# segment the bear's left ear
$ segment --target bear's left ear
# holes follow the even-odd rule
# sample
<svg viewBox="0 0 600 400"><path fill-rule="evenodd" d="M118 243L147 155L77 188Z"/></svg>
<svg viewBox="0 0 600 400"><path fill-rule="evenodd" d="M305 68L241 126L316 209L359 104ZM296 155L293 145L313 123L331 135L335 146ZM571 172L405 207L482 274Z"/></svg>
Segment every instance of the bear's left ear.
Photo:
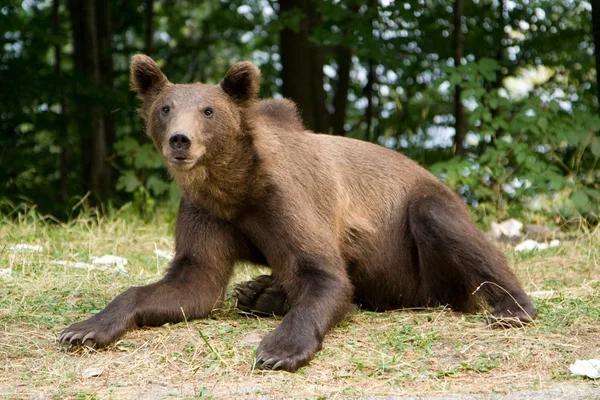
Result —
<svg viewBox="0 0 600 400"><path fill-rule="evenodd" d="M242 106L246 105L255 99L258 95L260 87L260 71L256 66L249 62L239 62L232 67L227 73L220 85L225 92L237 103Z"/></svg>
<svg viewBox="0 0 600 400"><path fill-rule="evenodd" d="M154 98L156 94L160 93L165 87L169 83L166 77L162 72L159 67L153 59L143 54L138 54L133 56L130 65L130 85L132 90L136 92L141 99L145 102Z"/></svg>

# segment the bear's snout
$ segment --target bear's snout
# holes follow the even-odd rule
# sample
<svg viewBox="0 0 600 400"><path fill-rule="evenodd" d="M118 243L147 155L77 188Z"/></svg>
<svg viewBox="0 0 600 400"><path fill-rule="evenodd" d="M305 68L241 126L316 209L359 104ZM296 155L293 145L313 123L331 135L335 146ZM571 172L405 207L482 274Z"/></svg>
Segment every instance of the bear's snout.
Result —
<svg viewBox="0 0 600 400"><path fill-rule="evenodd" d="M191 141L188 135L180 131L172 133L169 139L169 144L172 150L179 151L188 151L191 145Z"/></svg>

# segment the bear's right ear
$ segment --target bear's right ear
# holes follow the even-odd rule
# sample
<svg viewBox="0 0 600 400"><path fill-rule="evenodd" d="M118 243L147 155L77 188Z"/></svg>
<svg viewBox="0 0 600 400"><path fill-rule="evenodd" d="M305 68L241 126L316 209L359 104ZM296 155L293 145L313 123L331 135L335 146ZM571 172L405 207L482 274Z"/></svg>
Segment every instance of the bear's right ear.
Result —
<svg viewBox="0 0 600 400"><path fill-rule="evenodd" d="M242 106L246 105L257 97L260 87L260 71L256 66L249 62L237 62L227 73L220 85L223 90L237 103Z"/></svg>
<svg viewBox="0 0 600 400"><path fill-rule="evenodd" d="M166 76L162 72L159 67L153 59L143 54L133 55L130 65L130 81L131 89L136 92L141 99L145 101L162 90L168 83Z"/></svg>

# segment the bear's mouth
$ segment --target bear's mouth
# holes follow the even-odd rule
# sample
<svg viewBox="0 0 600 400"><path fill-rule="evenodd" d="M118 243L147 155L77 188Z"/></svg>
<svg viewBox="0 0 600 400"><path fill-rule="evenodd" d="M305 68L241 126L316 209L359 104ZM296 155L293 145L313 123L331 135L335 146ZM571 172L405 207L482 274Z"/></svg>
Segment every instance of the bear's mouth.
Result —
<svg viewBox="0 0 600 400"><path fill-rule="evenodd" d="M190 158L177 156L179 157L171 157L169 161L171 165L178 167L187 167L192 166L195 162L195 160Z"/></svg>
<svg viewBox="0 0 600 400"><path fill-rule="evenodd" d="M203 157L206 152L205 146L197 146L189 151L172 151L166 150L163 154L167 165L175 170L179 170L183 171L192 169L202 162Z"/></svg>

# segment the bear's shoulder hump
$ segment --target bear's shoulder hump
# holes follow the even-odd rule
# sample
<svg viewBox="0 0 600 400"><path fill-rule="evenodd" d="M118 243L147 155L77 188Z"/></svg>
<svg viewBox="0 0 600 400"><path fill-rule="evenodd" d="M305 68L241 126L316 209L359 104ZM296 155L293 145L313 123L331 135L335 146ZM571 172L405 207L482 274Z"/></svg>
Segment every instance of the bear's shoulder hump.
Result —
<svg viewBox="0 0 600 400"><path fill-rule="evenodd" d="M295 103L287 99L270 99L264 100L256 104L255 108L255 112L262 116L275 121L281 124L286 124L288 129L304 131L305 129Z"/></svg>

